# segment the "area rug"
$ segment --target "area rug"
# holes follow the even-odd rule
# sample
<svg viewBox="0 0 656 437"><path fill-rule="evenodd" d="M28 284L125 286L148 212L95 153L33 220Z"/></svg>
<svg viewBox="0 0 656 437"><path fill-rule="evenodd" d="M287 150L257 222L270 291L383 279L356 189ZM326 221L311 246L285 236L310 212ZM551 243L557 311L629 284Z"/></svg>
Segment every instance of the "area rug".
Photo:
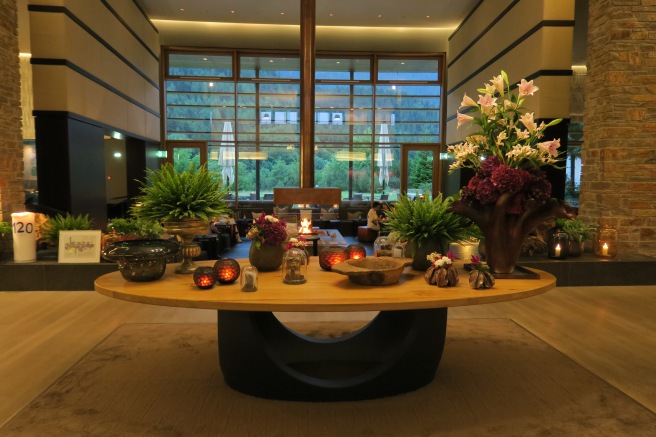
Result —
<svg viewBox="0 0 656 437"><path fill-rule="evenodd" d="M458 319L449 321L444 357L434 381L422 389L398 396L360 402L312 403L264 400L235 392L225 385L218 366L215 324L129 324L119 327L40 396L1 428L0 436L76 437L189 436L265 437L391 436L656 436L656 415L584 369L510 320L504 319ZM296 330L326 335L349 330L352 326L341 322L334 324L295 323Z"/></svg>

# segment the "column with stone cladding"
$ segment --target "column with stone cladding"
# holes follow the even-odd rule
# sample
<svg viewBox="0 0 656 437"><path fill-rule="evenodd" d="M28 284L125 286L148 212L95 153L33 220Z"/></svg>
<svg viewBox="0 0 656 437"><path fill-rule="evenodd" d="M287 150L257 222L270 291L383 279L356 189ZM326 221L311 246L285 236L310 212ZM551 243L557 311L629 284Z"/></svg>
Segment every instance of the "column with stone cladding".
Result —
<svg viewBox="0 0 656 437"><path fill-rule="evenodd" d="M584 143L582 147L582 171L579 215L582 219L591 224L608 224L617 228L620 236L620 251L656 256L656 0L589 0L588 44L587 51L587 75L584 122Z"/></svg>

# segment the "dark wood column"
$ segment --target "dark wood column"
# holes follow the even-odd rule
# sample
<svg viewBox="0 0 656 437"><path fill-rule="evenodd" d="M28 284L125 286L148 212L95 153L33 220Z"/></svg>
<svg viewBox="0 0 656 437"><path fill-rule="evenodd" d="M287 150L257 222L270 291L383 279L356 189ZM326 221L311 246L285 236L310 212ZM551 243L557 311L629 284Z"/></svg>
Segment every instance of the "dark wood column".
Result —
<svg viewBox="0 0 656 437"><path fill-rule="evenodd" d="M300 127L300 149L301 169L300 188L314 188L314 119L315 97L314 85L315 69L315 35L316 13L316 0L301 0L301 21L300 28L301 32L300 69L301 74Z"/></svg>

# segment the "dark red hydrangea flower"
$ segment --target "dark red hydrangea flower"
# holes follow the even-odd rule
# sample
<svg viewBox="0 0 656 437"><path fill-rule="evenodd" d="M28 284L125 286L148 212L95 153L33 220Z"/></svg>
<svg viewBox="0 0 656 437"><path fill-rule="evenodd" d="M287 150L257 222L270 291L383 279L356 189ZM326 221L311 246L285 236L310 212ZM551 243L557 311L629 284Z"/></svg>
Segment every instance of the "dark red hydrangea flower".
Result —
<svg viewBox="0 0 656 437"><path fill-rule="evenodd" d="M528 182L532 180L532 177L530 173L524 170L509 167L505 165L501 165L492 172L491 179L496 188L501 192L517 193L523 190Z"/></svg>
<svg viewBox="0 0 656 437"><path fill-rule="evenodd" d="M482 163L479 171L481 178L490 177L492 173L495 169L501 165L501 164L498 158L494 156L486 158Z"/></svg>
<svg viewBox="0 0 656 437"><path fill-rule="evenodd" d="M497 189L492 182L490 178L485 178L487 179L480 180L477 186L476 193L476 197L482 204L486 204L495 203L501 193Z"/></svg>

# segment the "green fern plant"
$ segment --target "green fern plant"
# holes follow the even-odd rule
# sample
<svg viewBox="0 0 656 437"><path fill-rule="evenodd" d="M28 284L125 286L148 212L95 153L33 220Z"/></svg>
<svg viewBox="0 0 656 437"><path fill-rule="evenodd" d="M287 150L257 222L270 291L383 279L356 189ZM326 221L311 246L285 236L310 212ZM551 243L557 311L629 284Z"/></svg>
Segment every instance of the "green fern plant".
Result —
<svg viewBox="0 0 656 437"><path fill-rule="evenodd" d="M580 243L584 241L589 238L590 234L594 229L590 226L589 226L579 219L575 218L576 219L556 219L556 227L562 229L568 236L570 241L575 241Z"/></svg>
<svg viewBox="0 0 656 437"><path fill-rule="evenodd" d="M130 211L137 219L166 222L171 221L181 221L191 219L197 219L209 222L212 217L231 213L224 199L228 193L217 174L209 172L206 165L196 169L192 163L187 170L177 171L172 164L167 163L158 170L146 169L146 181L141 181L140 194L134 198L135 202Z"/></svg>
<svg viewBox="0 0 656 437"><path fill-rule="evenodd" d="M386 216L388 220L385 227L399 234L401 238L413 242L419 246L425 242L431 240L438 241L442 248L447 248L450 242L468 239L479 236L480 232L477 226L468 219L451 211L450 207L454 200L452 197L444 197L440 194L432 200L426 195L414 200L405 195L401 195Z"/></svg>
<svg viewBox="0 0 656 437"><path fill-rule="evenodd" d="M150 220L145 220L133 218L114 218L107 226L107 232L114 232L125 235L134 234L144 238L156 238L163 233L162 227L158 222Z"/></svg>
<svg viewBox="0 0 656 437"><path fill-rule="evenodd" d="M59 232L63 230L88 230L92 229L93 223L88 214L84 215L80 214L75 216L68 213L64 216L58 214L53 217L48 216L48 219L41 228L41 238L53 244L57 243L59 239Z"/></svg>
<svg viewBox="0 0 656 437"><path fill-rule="evenodd" d="M0 237L4 237L6 235L11 234L12 230L12 228L10 224L8 222L0 221Z"/></svg>

